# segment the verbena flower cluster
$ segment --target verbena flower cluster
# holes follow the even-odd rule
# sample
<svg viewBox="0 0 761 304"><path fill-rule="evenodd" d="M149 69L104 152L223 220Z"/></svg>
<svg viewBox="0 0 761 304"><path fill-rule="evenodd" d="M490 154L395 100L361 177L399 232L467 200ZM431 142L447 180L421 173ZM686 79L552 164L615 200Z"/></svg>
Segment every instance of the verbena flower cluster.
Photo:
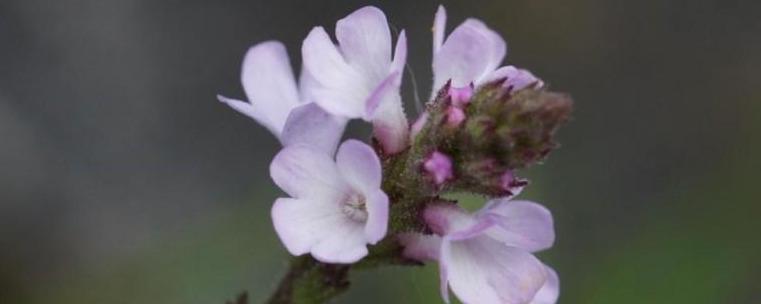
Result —
<svg viewBox="0 0 761 304"><path fill-rule="evenodd" d="M361 263L363 259L400 264L436 261L439 265L442 297L448 302L450 289L463 303L555 303L559 293L558 275L532 254L551 247L555 239L552 215L544 206L528 201L511 200L528 182L515 176L515 171L538 162L555 147L552 137L558 125L567 119L571 101L563 95L546 91L542 81L526 70L501 65L506 53L506 41L479 20L468 19L446 36L446 12L441 6L435 14L433 30L433 90L425 111L410 126L404 111L400 92L407 53L406 32L401 31L394 42L384 12L374 7L363 7L337 22L335 29L336 44L323 27L314 27L304 40L301 50L303 65L297 82L282 42L268 41L249 48L242 65L242 84L249 102L218 96L219 100L253 119L273 133L283 146L270 165L270 176L288 196L275 200L271 213L275 231L289 252L297 256L309 254L319 262L331 264ZM478 212L470 213L440 195L456 191L469 191L490 198ZM373 125L372 143L350 139L339 143L349 119L361 119Z"/></svg>

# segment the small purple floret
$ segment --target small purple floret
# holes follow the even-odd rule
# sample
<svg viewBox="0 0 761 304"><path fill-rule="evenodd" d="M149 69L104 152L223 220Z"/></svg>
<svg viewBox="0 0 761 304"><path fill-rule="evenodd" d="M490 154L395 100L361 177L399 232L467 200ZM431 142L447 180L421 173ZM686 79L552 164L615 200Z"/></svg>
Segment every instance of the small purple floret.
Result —
<svg viewBox="0 0 761 304"><path fill-rule="evenodd" d="M430 174L436 184L439 185L443 184L444 182L453 177L452 166L452 162L449 156L438 151L434 151L423 164L425 171Z"/></svg>

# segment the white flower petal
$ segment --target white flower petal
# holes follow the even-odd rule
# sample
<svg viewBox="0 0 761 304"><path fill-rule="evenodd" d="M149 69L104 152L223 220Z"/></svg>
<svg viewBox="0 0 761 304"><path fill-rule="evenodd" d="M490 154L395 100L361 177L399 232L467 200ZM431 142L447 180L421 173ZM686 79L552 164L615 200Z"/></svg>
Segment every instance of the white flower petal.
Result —
<svg viewBox="0 0 761 304"><path fill-rule="evenodd" d="M448 304L450 302L449 295L449 267L448 262L445 262L445 259L451 259L451 241L443 237L441 244L440 251L438 255L439 259L439 290L441 295L444 302Z"/></svg>
<svg viewBox="0 0 761 304"><path fill-rule="evenodd" d="M286 50L282 43L275 41L269 41L255 45L249 49L243 61L241 77L242 84L249 101L260 115L252 116L258 121L274 132L278 137L284 125L288 115L293 108L300 104L297 88Z"/></svg>
<svg viewBox="0 0 761 304"><path fill-rule="evenodd" d="M357 262L362 258L367 255L368 251L366 245L366 241L363 224L344 217L343 220L337 228L330 231L330 236L322 240L311 249L312 256L319 261L327 263L340 263L345 264Z"/></svg>
<svg viewBox="0 0 761 304"><path fill-rule="evenodd" d="M520 248L530 252L535 252L549 248L553 245L555 237L553 219L549 210L541 205L527 201L509 201L506 199L497 199L489 202L482 212L487 217L493 218L496 226L486 231L488 235L510 246Z"/></svg>
<svg viewBox="0 0 761 304"><path fill-rule="evenodd" d="M380 161L374 150L368 145L356 140L350 139L341 144L336 155L336 164L344 180L348 183L355 189L366 195L380 188L382 176L382 170Z"/></svg>
<svg viewBox="0 0 761 304"><path fill-rule="evenodd" d="M260 108L255 106L250 103L244 101L228 98L221 95L216 95L219 101L226 104L230 107L239 112L257 121L258 123L266 128L278 138L280 138L282 128L283 127L276 123L273 123L271 119L267 115L267 113L262 112Z"/></svg>
<svg viewBox="0 0 761 304"><path fill-rule="evenodd" d="M310 252L313 246L326 238L333 237L334 233L342 228L345 221L345 216L337 206L338 205L327 201L303 199L280 198L275 201L271 213L274 227L279 237L289 252L294 255L301 255Z"/></svg>
<svg viewBox="0 0 761 304"><path fill-rule="evenodd" d="M318 84L317 80L310 74L306 68L302 67L302 69L299 80L299 90L301 99L303 103L309 103L314 102L313 92Z"/></svg>
<svg viewBox="0 0 761 304"><path fill-rule="evenodd" d="M367 99L364 119L370 121L374 119L382 118L384 117L377 117L376 113L381 106L386 106L383 108L394 108L398 107L401 108L401 98L394 98L394 96L399 96L399 82L401 78L401 74L397 72L393 72L381 82L376 87Z"/></svg>
<svg viewBox="0 0 761 304"><path fill-rule="evenodd" d="M293 146L284 148L275 157L270 166L270 174L274 182L284 191L294 198L303 198L313 200L321 199L338 201L343 198L344 194L349 193L349 189L342 179L332 158L324 152L304 146Z"/></svg>
<svg viewBox="0 0 761 304"><path fill-rule="evenodd" d="M443 5L440 5L437 10L435 14L435 18L433 28L433 55L435 56L438 52L443 44L446 28L446 20L447 18L446 11Z"/></svg>
<svg viewBox="0 0 761 304"><path fill-rule="evenodd" d="M313 29L305 40L302 49L306 71L315 80L310 95L320 106L330 113L351 118L361 118L368 121L375 120L372 114L388 100L400 110L392 112L404 114L400 100L392 96L397 95L401 81L401 73L406 62L407 46L404 31L400 34L392 62L391 45L391 37L386 18L382 11L374 7L364 7L337 22L336 33L339 46L335 45L323 28L319 27ZM385 124L389 124L384 118L380 118ZM398 72L398 77L389 77Z"/></svg>
<svg viewBox="0 0 761 304"><path fill-rule="evenodd" d="M341 51L347 63L355 67L371 82L378 83L387 76L389 64L391 60L391 37L386 18L383 12L375 7L367 6L357 10L346 17L338 21L336 25L336 37L339 43Z"/></svg>
<svg viewBox="0 0 761 304"><path fill-rule="evenodd" d="M545 266L547 273L547 279L545 283L537 293L534 298L529 304L555 304L559 298L560 286L559 282L559 278L557 274L551 267Z"/></svg>
<svg viewBox="0 0 761 304"><path fill-rule="evenodd" d="M365 110L365 102L372 89L370 84L366 83L365 76L347 63L339 50L322 27L315 27L303 42L302 52L304 67L315 82L311 89L311 97L324 109L332 114L355 118L363 117Z"/></svg>
<svg viewBox="0 0 761 304"><path fill-rule="evenodd" d="M282 133L281 141L284 146L304 145L312 147L324 152L328 155L333 155L340 140L347 122L346 119L334 116L326 112L314 103L309 103L300 106L294 109L289 116Z"/></svg>
<svg viewBox="0 0 761 304"><path fill-rule="evenodd" d="M504 303L528 303L546 281L546 271L543 264L531 254L517 248L509 247L486 236L481 236L472 239L450 242L448 250L442 250L441 263L446 264L447 280L452 290L463 303L495 304Z"/></svg>
<svg viewBox="0 0 761 304"><path fill-rule="evenodd" d="M370 193L366 195L366 209L368 216L365 225L365 236L368 244L375 244L386 236L389 219L389 200L386 194L379 189Z"/></svg>
<svg viewBox="0 0 761 304"><path fill-rule="evenodd" d="M434 80L433 95L451 78L453 87L463 87L468 85L472 82L477 85L484 77L496 69L504 58L506 51L506 44L500 36L478 20L468 19L451 33L434 57L433 64Z"/></svg>
<svg viewBox="0 0 761 304"><path fill-rule="evenodd" d="M407 56L407 39L405 30L402 30L399 35L397 39L397 43L395 48L393 62L392 60L390 71L391 73L396 72L403 73L404 68L406 64ZM398 81L401 82L401 76Z"/></svg>

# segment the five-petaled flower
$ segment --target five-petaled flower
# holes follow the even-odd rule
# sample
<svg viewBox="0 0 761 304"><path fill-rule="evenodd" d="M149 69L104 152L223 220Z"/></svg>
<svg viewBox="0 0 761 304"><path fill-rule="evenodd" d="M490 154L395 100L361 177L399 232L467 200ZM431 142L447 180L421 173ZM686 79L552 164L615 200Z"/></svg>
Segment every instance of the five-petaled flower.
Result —
<svg viewBox="0 0 761 304"><path fill-rule="evenodd" d="M381 190L381 166L378 157L370 146L355 140L348 140L339 147L335 160L327 153L305 146L286 147L275 158L270 167L271 176L277 185L291 197L277 199L272 209L272 217L276 231L290 253L296 255L308 253L320 261L330 263L353 263L367 255L367 244L375 244L385 236L387 228L389 208L388 196Z"/></svg>
<svg viewBox="0 0 761 304"><path fill-rule="evenodd" d="M510 201L506 199L496 199L487 203L484 208L472 215L453 204L442 203L429 206L424 212L424 219L434 234L428 235L413 233L400 235L400 240L405 246L404 254L409 258L423 261L432 260L439 261L442 297L448 302L448 287L465 303L492 304L506 303L525 304L548 304L555 303L559 290L557 275L554 271L539 261L532 253L549 248L554 241L553 220L549 211L538 204L526 201Z"/></svg>
<svg viewBox="0 0 761 304"><path fill-rule="evenodd" d="M392 59L392 42L387 20L382 11L377 8L368 6L360 9L337 22L335 31L339 46L335 45L323 27L315 27L304 40L302 52L306 74L310 75L313 82L312 93L317 103L332 114L350 118L360 118L373 123L375 135L387 153L391 154L399 152L405 148L408 142L408 124L403 108L399 91L407 53L406 34L401 30Z"/></svg>

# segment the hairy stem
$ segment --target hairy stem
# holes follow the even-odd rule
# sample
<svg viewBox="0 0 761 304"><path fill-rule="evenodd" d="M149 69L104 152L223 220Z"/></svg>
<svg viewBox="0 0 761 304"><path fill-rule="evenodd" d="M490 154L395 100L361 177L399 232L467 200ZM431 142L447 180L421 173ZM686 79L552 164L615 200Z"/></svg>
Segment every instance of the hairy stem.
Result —
<svg viewBox="0 0 761 304"><path fill-rule="evenodd" d="M293 259L286 275L281 281L277 289L267 302L270 304L312 304L323 303L345 291L349 285L348 277L349 265L339 265L327 264L316 261L310 256L301 256Z"/></svg>

